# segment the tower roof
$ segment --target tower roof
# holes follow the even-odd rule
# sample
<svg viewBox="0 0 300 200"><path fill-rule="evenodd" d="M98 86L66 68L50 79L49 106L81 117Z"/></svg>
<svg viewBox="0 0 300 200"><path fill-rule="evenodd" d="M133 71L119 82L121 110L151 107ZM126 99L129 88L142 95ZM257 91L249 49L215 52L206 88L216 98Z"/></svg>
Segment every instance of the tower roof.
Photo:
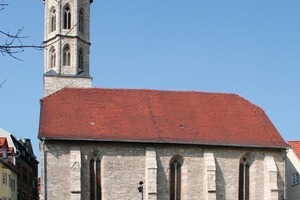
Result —
<svg viewBox="0 0 300 200"><path fill-rule="evenodd" d="M131 142L168 143L212 145L253 147L280 148L287 148L288 146L265 113L262 109L236 94L181 91L144 90L132 89L111 89L89 88L81 89L69 88L65 88L41 100L41 109L39 133L39 139L46 140L83 140L98 141Z"/></svg>

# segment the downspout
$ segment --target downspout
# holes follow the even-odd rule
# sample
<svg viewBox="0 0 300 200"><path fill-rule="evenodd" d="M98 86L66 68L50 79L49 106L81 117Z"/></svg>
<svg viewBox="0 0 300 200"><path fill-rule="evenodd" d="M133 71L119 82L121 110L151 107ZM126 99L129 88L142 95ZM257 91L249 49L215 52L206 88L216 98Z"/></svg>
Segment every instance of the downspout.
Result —
<svg viewBox="0 0 300 200"><path fill-rule="evenodd" d="M283 177L284 177L283 180L283 184L284 188L283 193L283 200L286 200L286 192L287 188L286 183L286 177L287 179L286 174L286 163L287 159L285 158L287 158L287 154L289 150L290 149L286 149L285 152L284 157L284 161L283 165L284 163Z"/></svg>
<svg viewBox="0 0 300 200"><path fill-rule="evenodd" d="M42 195L42 200L47 200L46 191L46 181L47 183L46 178L47 180L46 171L46 158L45 147L44 140L41 140L42 152L42 160L43 158L42 165L43 165L42 168L42 193L43 197Z"/></svg>

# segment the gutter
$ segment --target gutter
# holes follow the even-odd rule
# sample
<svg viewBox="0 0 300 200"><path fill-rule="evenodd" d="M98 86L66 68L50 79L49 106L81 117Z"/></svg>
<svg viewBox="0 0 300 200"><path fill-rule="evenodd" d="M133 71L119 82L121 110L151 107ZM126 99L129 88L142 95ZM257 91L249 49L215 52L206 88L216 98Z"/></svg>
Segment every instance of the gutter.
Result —
<svg viewBox="0 0 300 200"><path fill-rule="evenodd" d="M53 138L43 137L39 137L38 139L42 141L77 141L82 142L80 141L97 142L106 142L125 143L137 143L156 144L173 144L178 145L176 144L189 145L195 145L210 146L229 147L233 147L252 148L273 149L288 149L289 147L288 145L285 147L281 145L277 146L264 146L245 144L246 145L238 144L229 144L231 143L226 144L207 142L201 142L203 143L195 142L187 142L189 141L183 142L185 141L180 142L176 141L160 140L122 140L102 139L82 138L59 138L51 137Z"/></svg>

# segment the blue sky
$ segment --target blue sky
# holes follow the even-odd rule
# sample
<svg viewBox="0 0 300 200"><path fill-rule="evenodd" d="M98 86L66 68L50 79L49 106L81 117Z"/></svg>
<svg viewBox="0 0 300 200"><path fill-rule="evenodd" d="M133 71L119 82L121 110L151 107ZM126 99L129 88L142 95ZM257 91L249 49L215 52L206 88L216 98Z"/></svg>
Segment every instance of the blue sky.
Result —
<svg viewBox="0 0 300 200"><path fill-rule="evenodd" d="M94 87L115 88L143 88L169 90L185 90L236 93L263 108L285 140L299 140L300 130L300 88L300 0L254 0L248 1L226 0L214 0L210 1L196 0L94 0L91 9L91 40L90 69ZM6 55L0 55L0 83L6 80L0 91L0 127L12 133L18 138L30 138L33 142L36 154L38 154L38 147L39 101L43 95L43 52L39 50L27 49L22 53L16 55L24 61L16 60ZM39 45L43 42L44 16L44 6L42 0L0 0L0 3L10 4L0 14L1 19L0 30L12 33L23 27L23 36L30 36L22 40L24 45ZM4 39L0 37L0 43Z"/></svg>

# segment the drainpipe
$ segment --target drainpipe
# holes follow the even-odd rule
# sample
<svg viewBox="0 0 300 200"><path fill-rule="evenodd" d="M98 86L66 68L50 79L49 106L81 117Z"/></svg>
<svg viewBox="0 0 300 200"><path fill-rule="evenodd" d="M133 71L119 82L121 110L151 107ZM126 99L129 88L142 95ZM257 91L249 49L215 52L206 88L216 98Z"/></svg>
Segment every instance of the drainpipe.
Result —
<svg viewBox="0 0 300 200"><path fill-rule="evenodd" d="M43 138L41 141L42 151L42 155L41 155L43 160L42 161L42 181L41 179L42 183L42 200L46 200L47 199L46 192L46 159L45 146Z"/></svg>
<svg viewBox="0 0 300 200"><path fill-rule="evenodd" d="M283 165L284 163L283 177L284 177L283 180L283 188L284 186L283 195L283 200L286 200L286 192L287 188L286 183L286 177L287 179L286 174L286 160L288 159L286 159L288 151L290 150L286 149L285 152L284 157L284 161Z"/></svg>

